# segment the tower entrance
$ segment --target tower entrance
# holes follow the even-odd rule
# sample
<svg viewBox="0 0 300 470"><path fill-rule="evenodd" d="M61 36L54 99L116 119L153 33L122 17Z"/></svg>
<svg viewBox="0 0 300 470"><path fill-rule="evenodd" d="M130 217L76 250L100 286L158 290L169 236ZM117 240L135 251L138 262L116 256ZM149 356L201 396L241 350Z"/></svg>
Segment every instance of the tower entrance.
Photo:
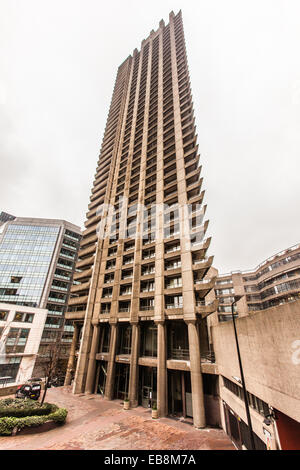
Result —
<svg viewBox="0 0 300 470"><path fill-rule="evenodd" d="M168 370L168 414L172 416L179 417L193 417L192 398L191 387L190 372L183 371L177 370Z"/></svg>
<svg viewBox="0 0 300 470"><path fill-rule="evenodd" d="M144 407L148 408L152 407L153 403L157 401L157 369L154 367L140 366L140 375L139 373L140 378L139 397L139 404Z"/></svg>

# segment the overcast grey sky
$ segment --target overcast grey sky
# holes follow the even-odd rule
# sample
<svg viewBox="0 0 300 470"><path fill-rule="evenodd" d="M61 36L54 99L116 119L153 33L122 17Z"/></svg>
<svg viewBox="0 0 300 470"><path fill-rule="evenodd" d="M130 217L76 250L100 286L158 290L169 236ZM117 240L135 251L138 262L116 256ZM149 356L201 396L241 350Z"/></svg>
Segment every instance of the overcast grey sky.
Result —
<svg viewBox="0 0 300 470"><path fill-rule="evenodd" d="M300 125L300 2L296 0L193 0L177 1L111 0L0 0L0 209L19 216L61 218L83 226L117 69L120 64L158 24L162 17L167 23L170 10L176 13L182 8L199 144L210 224L208 234L213 236L210 253L215 255L215 266L222 272L252 268L269 256L300 241L300 219L299 215Z"/></svg>

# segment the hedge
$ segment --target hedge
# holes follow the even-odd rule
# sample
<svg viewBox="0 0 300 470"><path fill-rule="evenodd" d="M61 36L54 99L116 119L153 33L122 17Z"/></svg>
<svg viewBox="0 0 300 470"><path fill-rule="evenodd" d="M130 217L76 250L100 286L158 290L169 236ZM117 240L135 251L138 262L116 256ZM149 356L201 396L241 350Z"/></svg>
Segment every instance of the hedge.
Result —
<svg viewBox="0 0 300 470"><path fill-rule="evenodd" d="M57 406L49 403L45 403L41 406L39 402L33 400L25 399L5 399L0 401L0 417L18 417L35 416L48 415L52 413L58 409Z"/></svg>
<svg viewBox="0 0 300 470"><path fill-rule="evenodd" d="M51 413L47 415L39 416L15 417L4 417L0 418L0 435L11 435L15 427L18 430L22 429L26 427L35 427L40 425L48 421L53 421L62 425L65 421L68 413L65 408L57 408L56 405L50 405L56 407L56 410Z"/></svg>

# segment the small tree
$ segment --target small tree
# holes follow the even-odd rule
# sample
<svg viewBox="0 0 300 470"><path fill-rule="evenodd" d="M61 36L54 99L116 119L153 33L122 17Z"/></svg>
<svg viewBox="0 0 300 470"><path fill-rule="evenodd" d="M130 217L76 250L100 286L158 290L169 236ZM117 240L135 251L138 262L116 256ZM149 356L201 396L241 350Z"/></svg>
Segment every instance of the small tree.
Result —
<svg viewBox="0 0 300 470"><path fill-rule="evenodd" d="M43 370L43 374L45 379L45 386L41 402L41 406L43 404L45 399L48 387L53 377L56 372L58 360L60 355L60 344L55 342L49 346L47 353L44 358L43 362L41 364L41 369Z"/></svg>

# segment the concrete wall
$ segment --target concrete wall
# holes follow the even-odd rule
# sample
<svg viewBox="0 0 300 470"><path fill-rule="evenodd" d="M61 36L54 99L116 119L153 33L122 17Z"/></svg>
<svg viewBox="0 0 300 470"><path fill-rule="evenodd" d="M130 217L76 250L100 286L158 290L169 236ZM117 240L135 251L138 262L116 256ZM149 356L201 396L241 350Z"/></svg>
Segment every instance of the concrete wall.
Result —
<svg viewBox="0 0 300 470"><path fill-rule="evenodd" d="M300 421L300 301L295 301L259 312L237 319L236 323L247 390L274 407L296 420ZM213 341L219 373L233 381L232 376L240 377L232 322L225 322L213 327Z"/></svg>
<svg viewBox="0 0 300 470"><path fill-rule="evenodd" d="M236 324L247 391L266 402L271 407L283 413L298 422L300 421L300 300L288 303L236 319ZM217 365L219 374L238 384L234 377L240 378L240 374L232 320L222 323L212 325L212 334ZM247 422L244 403L223 385L223 380L220 380L220 396L240 418ZM263 422L264 417L251 408L252 425L255 433L264 441L263 426L270 431L274 440L276 439L276 431L274 426L266 427ZM221 402L222 423L225 430L223 407Z"/></svg>

